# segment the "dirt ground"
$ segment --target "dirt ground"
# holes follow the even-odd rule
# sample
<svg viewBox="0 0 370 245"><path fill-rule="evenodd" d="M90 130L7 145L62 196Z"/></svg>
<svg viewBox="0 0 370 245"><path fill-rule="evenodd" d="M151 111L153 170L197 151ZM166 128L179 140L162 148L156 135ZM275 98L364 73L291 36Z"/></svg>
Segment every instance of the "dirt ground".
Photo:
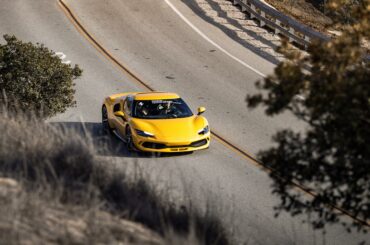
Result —
<svg viewBox="0 0 370 245"><path fill-rule="evenodd" d="M295 19L300 22L309 26L312 28L324 33L328 33L328 26L333 22L330 18L326 16L308 1L304 0L264 0L268 3L274 7L281 12Z"/></svg>

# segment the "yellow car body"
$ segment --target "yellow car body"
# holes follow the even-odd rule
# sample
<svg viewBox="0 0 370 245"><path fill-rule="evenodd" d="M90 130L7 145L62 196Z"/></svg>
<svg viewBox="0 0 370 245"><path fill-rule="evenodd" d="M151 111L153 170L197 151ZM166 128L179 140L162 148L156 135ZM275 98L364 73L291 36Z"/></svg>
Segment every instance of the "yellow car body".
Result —
<svg viewBox="0 0 370 245"><path fill-rule="evenodd" d="M103 126L114 132L120 138L128 144L129 149L150 152L186 152L199 150L208 148L210 143L210 130L207 119L201 115L206 109L202 107L198 108L198 114L194 115L184 101L176 93L160 92L146 92L144 93L132 92L111 95L105 99L102 108L102 118Z"/></svg>

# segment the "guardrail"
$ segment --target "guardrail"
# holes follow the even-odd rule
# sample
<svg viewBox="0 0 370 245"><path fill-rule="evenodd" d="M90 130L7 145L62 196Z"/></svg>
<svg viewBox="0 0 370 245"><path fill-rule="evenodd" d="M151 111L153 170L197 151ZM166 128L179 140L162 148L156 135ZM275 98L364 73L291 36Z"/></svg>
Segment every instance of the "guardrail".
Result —
<svg viewBox="0 0 370 245"><path fill-rule="evenodd" d="M257 19L261 27L266 26L270 27L274 30L276 34L280 34L288 38L290 42L294 42L305 47L307 47L312 40L317 39L326 41L330 40L330 37L318 32L307 26L302 24L291 18L281 13L275 9L264 3L258 0L233 0L233 4L241 6L243 12L248 12L251 19Z"/></svg>

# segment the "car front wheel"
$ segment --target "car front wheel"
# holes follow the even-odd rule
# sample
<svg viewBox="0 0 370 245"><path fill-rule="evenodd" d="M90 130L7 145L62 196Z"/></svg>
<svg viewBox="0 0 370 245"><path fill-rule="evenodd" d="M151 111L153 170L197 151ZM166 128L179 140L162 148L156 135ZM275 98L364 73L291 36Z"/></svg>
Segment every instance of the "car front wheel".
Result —
<svg viewBox="0 0 370 245"><path fill-rule="evenodd" d="M108 120L108 112L106 107L105 104L102 108L102 123L103 131L106 133L111 133L112 130L109 125Z"/></svg>
<svg viewBox="0 0 370 245"><path fill-rule="evenodd" d="M126 132L125 132L126 134L125 138L127 145L128 150L131 151L135 151L135 147L132 139L132 134L131 130L129 126L126 127Z"/></svg>

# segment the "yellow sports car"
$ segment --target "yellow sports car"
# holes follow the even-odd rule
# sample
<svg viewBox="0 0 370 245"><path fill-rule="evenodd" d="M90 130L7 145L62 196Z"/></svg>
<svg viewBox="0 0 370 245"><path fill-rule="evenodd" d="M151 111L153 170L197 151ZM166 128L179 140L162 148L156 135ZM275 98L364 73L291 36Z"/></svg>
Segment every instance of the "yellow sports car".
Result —
<svg viewBox="0 0 370 245"><path fill-rule="evenodd" d="M147 92L143 93L123 93L111 95L105 99L102 108L102 119L103 127L111 131L122 140L127 143L129 150L135 150L151 152L186 152L204 149L209 147L210 141L210 130L207 119L201 115L205 111L205 107L199 107L197 115L194 115L185 102L176 93L160 92Z"/></svg>

